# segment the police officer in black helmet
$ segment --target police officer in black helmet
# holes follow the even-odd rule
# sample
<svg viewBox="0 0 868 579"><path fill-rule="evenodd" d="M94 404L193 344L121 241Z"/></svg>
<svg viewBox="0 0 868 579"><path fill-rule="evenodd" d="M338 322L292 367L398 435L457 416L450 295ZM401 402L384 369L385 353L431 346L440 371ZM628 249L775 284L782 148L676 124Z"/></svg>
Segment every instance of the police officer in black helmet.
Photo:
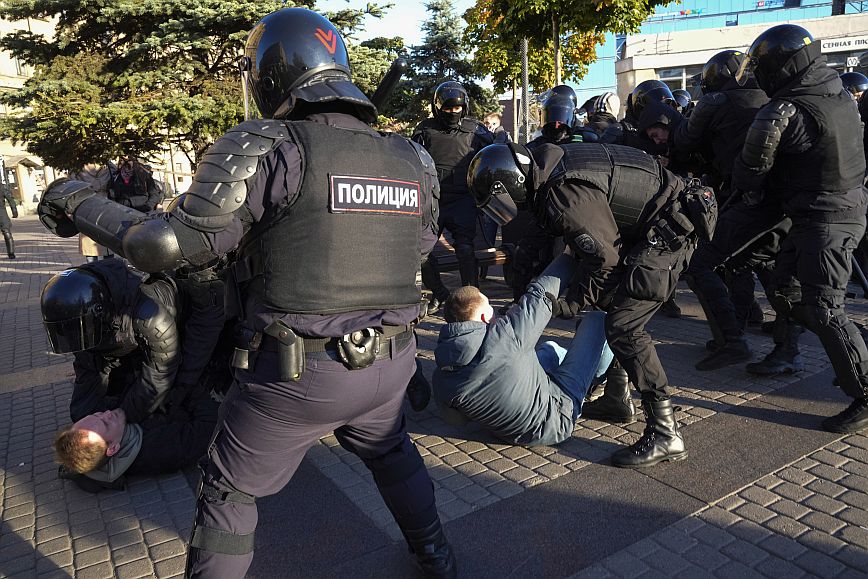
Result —
<svg viewBox="0 0 868 579"><path fill-rule="evenodd" d="M492 145L482 150L472 161L467 179L480 207L503 224L515 216L518 204L528 203L539 225L550 235L562 236L584 270L582 306L596 306L606 311L606 333L611 350L640 392L646 417L646 429L640 441L613 454L613 464L623 467L648 467L663 461L686 459L687 454L670 399L671 390L645 325L670 294L699 239L711 237L716 217L715 197L707 187L688 187L680 178L661 167L653 157L632 147L589 143L559 145L544 144L532 151L518 145Z"/></svg>
<svg viewBox="0 0 868 579"><path fill-rule="evenodd" d="M753 268L758 269L764 275L790 225L778 201L767 200L760 209L748 207L739 199L733 199L721 214L714 238L710 242L700 244L684 276L697 296L709 322L713 338L709 345L710 352L696 364L697 370L708 371L752 360L752 352L743 335L747 320L747 311L739 314L737 302L748 311L754 294ZM733 162L740 153L748 131L758 110L768 102L768 98L752 78L740 84L734 77L748 56L736 50L727 50L714 55L703 67L700 86L703 93L689 119L678 118L669 131L669 144L678 153L685 154L699 150L710 160L713 178L720 183L718 200L730 198ZM764 360L747 366L748 372L765 375L796 372L803 367L798 348L799 327L789 327L786 314L781 314L776 332L776 349ZM727 268L730 288L715 270L723 265Z"/></svg>
<svg viewBox="0 0 868 579"><path fill-rule="evenodd" d="M475 254L474 239L476 235L477 215L472 198L467 191L466 178L467 167L475 152L495 141L495 136L484 125L473 119L467 118L469 110L469 98L463 86L459 82L447 81L437 86L432 97L431 107L432 117L424 120L415 128L412 139L424 147L435 161L440 185L440 198L439 231L448 230L452 235L462 285L479 286L478 265ZM448 297L449 291L442 282L434 257L430 255L422 267L422 281L433 292L432 310L436 310Z"/></svg>
<svg viewBox="0 0 868 579"><path fill-rule="evenodd" d="M434 246L436 177L433 162L422 148L397 135L377 133L366 124L376 119L376 108L351 81L346 47L335 26L318 14L302 8L286 8L267 15L250 31L245 52L250 65L250 87L264 120L244 122L216 141L200 163L189 192L173 212L149 217L97 197L75 183L48 189L39 209L44 224L65 236L78 229L124 255L141 270L158 271L189 264L206 266L218 256L239 247L231 276L247 334L235 353L236 383L222 406L223 418L205 465L187 563L187 576L243 577L252 559L257 516L256 499L279 491L291 478L305 453L322 436L333 431L343 447L358 455L371 471L380 492L427 577L455 577L457 567L437 514L432 484L419 453L407 435L402 410L403 391L414 371L413 325L419 314L420 295L415 283L423 246Z"/></svg>
<svg viewBox="0 0 868 579"><path fill-rule="evenodd" d="M854 400L845 411L822 421L823 428L833 432L852 433L868 428L868 351L861 335L844 311L843 302L851 270L851 254L865 232L866 193L862 185L865 172L861 125L856 104L833 69L827 66L818 42L814 42L809 32L800 26L785 23L766 30L754 41L736 78L744 79L751 70L760 86L772 100L758 112L733 169L733 184L749 207L760 204L764 197L779 201L793 223L777 258L773 279L773 294L777 312L784 312L816 334L826 350L841 388Z"/></svg>

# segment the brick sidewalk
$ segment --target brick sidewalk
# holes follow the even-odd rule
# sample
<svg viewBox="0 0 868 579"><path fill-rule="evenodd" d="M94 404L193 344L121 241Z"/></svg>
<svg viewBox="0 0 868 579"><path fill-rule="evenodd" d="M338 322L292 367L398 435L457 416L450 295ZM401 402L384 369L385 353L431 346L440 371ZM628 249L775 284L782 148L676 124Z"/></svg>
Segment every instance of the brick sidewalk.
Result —
<svg viewBox="0 0 868 579"><path fill-rule="evenodd" d="M605 466L612 450L639 437L643 421L620 426L580 419L572 438L559 446L523 448L500 444L479 430L448 428L433 406L421 413L408 412L408 427L432 475L441 514L467 577L562 577L785 576L862 577L868 564L868 437L840 437L818 431L819 418L841 410L845 401L831 384L827 358L814 337L804 339L805 373L771 379L750 378L739 366L703 374L692 369L709 334L693 295L681 288L678 297L686 316L679 320L656 318L650 328L675 392L690 459L639 473ZM194 506L194 493L183 474L132 481L127 490L90 495L57 478L49 445L55 430L67 421L72 358L48 354L37 301L43 284L57 271L80 262L75 238L63 240L49 235L32 216L13 221L19 260L0 259L0 437L2 502L0 540L0 576L173 577L183 573L183 552ZM345 546L311 552L305 566L286 566L290 554L259 547L250 577L412 577L413 569L399 534L363 464L328 436L312 449L298 478L282 494L262 501L265 520L256 533L258 547L309 535ZM420 327L420 355L428 375L433 369L433 349L442 320L437 318ZM321 498L329 507L297 522L292 515L305 510L297 497ZM565 343L572 332L572 322L553 321L544 337ZM493 276L482 288L499 304L508 296L499 278ZM747 337L758 356L771 350L770 338L753 332ZM865 323L868 303L858 299L847 305L852 317ZM358 546L342 534L354 524L367 531ZM302 488L300 480L319 481L314 488Z"/></svg>

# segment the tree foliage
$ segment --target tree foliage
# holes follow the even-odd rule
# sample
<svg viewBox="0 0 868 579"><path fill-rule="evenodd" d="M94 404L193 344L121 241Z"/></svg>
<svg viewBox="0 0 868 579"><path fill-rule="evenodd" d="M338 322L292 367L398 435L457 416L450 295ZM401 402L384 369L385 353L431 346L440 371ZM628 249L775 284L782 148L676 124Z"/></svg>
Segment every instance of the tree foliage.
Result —
<svg viewBox="0 0 868 579"><path fill-rule="evenodd" d="M468 24L465 34L465 40L476 47L475 64L491 75L496 89L505 91L520 74L521 67L519 46L522 38L529 38L529 82L537 91L555 85L555 52L553 26L558 28L563 67L563 80L579 81L587 73L588 65L596 59L596 45L603 42L605 32L635 32L643 20L649 16L657 5L666 4L670 0L477 0L476 4L464 13L464 17Z"/></svg>
<svg viewBox="0 0 868 579"><path fill-rule="evenodd" d="M214 139L243 118L241 86L237 63L249 30L265 14L292 5L314 8L314 0L287 2L278 0L0 0L0 17L10 20L57 17L53 39L23 30L0 38L0 47L36 69L22 89L5 94L0 100L18 112L0 123L0 136L27 143L27 149L57 168L69 169L128 153L149 157L164 149L168 139L194 162ZM388 53L371 54L354 47L352 57L361 69L360 83L368 87L388 66ZM366 8L326 14L350 39L365 15L382 16L383 7L369 3Z"/></svg>
<svg viewBox="0 0 868 579"><path fill-rule="evenodd" d="M494 93L477 83L483 76L468 57L468 47L462 35L464 25L455 10L452 0L431 0L425 4L430 17L421 25L425 35L421 44L410 49L410 59L412 72L399 94L395 96L387 111L389 115L408 122L416 122L429 116L431 99L435 88L444 81L453 80L461 83L466 89L471 100L471 115L479 118L486 113L497 109L498 105Z"/></svg>

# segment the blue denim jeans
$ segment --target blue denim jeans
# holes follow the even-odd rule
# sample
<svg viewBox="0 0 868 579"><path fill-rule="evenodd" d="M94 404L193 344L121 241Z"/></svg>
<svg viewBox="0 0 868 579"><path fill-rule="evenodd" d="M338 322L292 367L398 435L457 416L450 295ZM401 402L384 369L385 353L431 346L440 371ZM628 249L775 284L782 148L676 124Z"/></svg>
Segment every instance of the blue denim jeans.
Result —
<svg viewBox="0 0 868 579"><path fill-rule="evenodd" d="M587 392L593 378L602 376L607 370L613 359L613 354L607 343L604 330L605 312L591 311L583 314L568 350L553 341L545 342L536 348L538 360L545 371L559 387L574 400L574 418L578 417Z"/></svg>

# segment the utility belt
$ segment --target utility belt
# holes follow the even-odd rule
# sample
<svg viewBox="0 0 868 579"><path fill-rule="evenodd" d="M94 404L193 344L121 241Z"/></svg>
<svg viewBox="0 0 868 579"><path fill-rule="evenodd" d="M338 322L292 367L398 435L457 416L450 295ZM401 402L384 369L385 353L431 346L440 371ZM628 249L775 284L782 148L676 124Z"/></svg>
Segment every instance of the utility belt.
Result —
<svg viewBox="0 0 868 579"><path fill-rule="evenodd" d="M708 241L712 238L717 219L717 204L713 190L695 180L661 209L648 229L647 238L650 245L664 247L670 251L678 251L688 243L691 238L699 238Z"/></svg>
<svg viewBox="0 0 868 579"><path fill-rule="evenodd" d="M412 341L414 336L413 325L387 326L383 331L367 328L350 333L341 337L321 338L300 336L281 320L273 321L263 332L253 332L245 328L241 330L242 347L235 347L231 366L253 372L259 353L263 351L278 353L278 366L281 381L299 381L305 370L305 358L329 359L342 362L350 370L367 368L376 361L393 357L405 349Z"/></svg>

